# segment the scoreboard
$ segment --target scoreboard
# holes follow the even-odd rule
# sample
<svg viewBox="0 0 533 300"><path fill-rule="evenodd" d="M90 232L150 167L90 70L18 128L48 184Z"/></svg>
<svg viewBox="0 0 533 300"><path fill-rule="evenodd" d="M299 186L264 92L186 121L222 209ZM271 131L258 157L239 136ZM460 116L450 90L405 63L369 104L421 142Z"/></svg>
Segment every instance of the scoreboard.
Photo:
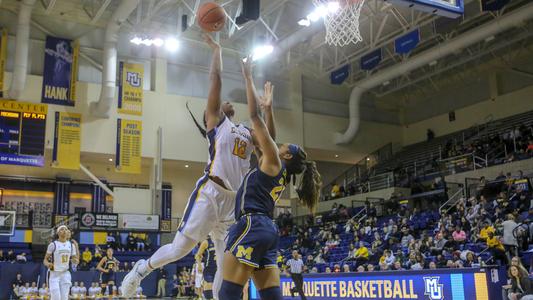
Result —
<svg viewBox="0 0 533 300"><path fill-rule="evenodd" d="M42 167L44 164L44 152L46 127L47 105L35 103L28 103L16 101L0 101L0 164L8 164L30 166L38 166Z"/></svg>
<svg viewBox="0 0 533 300"><path fill-rule="evenodd" d="M410 7L419 10L451 18L456 18L462 16L464 13L464 0L386 0L392 3Z"/></svg>

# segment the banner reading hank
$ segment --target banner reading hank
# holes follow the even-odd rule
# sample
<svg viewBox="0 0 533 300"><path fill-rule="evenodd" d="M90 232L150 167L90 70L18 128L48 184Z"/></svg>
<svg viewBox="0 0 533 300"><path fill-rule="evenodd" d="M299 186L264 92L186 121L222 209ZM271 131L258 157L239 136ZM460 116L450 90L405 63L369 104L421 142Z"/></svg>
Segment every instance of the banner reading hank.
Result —
<svg viewBox="0 0 533 300"><path fill-rule="evenodd" d="M4 74L6 62L7 48L7 30L3 29L0 29L0 35L1 33L0 40L0 98L4 97L3 96L4 82Z"/></svg>
<svg viewBox="0 0 533 300"><path fill-rule="evenodd" d="M52 167L55 168L78 170L80 166L81 131L81 114L76 113L56 112L55 117L54 146L53 150Z"/></svg>
<svg viewBox="0 0 533 300"><path fill-rule="evenodd" d="M130 173L137 174L141 173L141 165L142 133L142 121L119 119L117 121L117 134L116 157L115 163L117 172Z"/></svg>
<svg viewBox="0 0 533 300"><path fill-rule="evenodd" d="M136 115L142 115L143 88L144 66L141 64L128 63L120 62L119 70L120 74L118 102L118 112L120 113Z"/></svg>
<svg viewBox="0 0 533 300"><path fill-rule="evenodd" d="M45 48L45 55L43 76L42 99L42 103L47 103L70 106L74 106L75 102L76 86L79 48L79 44L70 40L47 36Z"/></svg>

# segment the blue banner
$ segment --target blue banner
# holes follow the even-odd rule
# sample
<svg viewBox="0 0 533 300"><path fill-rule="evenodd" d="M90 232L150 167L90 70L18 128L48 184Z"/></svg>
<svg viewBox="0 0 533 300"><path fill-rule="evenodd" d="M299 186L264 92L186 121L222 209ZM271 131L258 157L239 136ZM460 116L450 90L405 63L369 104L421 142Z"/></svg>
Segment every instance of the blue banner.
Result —
<svg viewBox="0 0 533 300"><path fill-rule="evenodd" d="M420 33L419 29L417 29L407 34L403 36L402 36L395 40L395 52L399 54L406 54L412 51L417 46L420 41Z"/></svg>
<svg viewBox="0 0 533 300"><path fill-rule="evenodd" d="M481 0L481 5L482 11L496 11L500 10L511 1L509 0Z"/></svg>
<svg viewBox="0 0 533 300"><path fill-rule="evenodd" d="M0 153L0 164L7 164L23 166L29 166L40 167L44 166L44 156L35 156L15 154Z"/></svg>
<svg viewBox="0 0 533 300"><path fill-rule="evenodd" d="M75 106L75 97L77 74L77 59L79 50L79 46L71 40L47 36L45 47L45 53L43 77L42 96L42 102L47 103L70 106Z"/></svg>
<svg viewBox="0 0 533 300"><path fill-rule="evenodd" d="M382 48L380 48L376 50L362 57L361 56L360 64L360 68L363 70L371 70L378 66L382 59Z"/></svg>
<svg viewBox="0 0 533 300"><path fill-rule="evenodd" d="M163 185L162 189L162 193L161 218L163 220L171 220L172 200L172 186L168 185Z"/></svg>
<svg viewBox="0 0 533 300"><path fill-rule="evenodd" d="M351 299L363 300L378 299L399 299L466 300L486 300L492 292L497 290L501 291L501 279L490 277L490 271L473 268L463 269L446 269L411 271L393 271L354 273L304 274L304 291L307 299L318 300ZM292 299L290 289L295 286L290 277L282 276L281 281L282 294L284 299ZM251 282L250 287L250 299L261 299L255 286ZM492 290L492 285L496 285L496 280L499 286Z"/></svg>
<svg viewBox="0 0 533 300"><path fill-rule="evenodd" d="M330 76L331 84L339 85L343 83L348 77L350 72L350 65L346 65L342 67L332 72L331 72Z"/></svg>

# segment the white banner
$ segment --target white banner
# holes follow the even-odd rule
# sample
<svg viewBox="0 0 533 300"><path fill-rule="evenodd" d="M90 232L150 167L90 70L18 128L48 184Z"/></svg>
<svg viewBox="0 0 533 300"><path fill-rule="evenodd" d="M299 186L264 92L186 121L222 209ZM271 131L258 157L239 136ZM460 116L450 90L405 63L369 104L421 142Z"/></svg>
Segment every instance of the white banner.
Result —
<svg viewBox="0 0 533 300"><path fill-rule="evenodd" d="M159 215L152 215L130 214L119 214L119 228L123 229L146 230L159 230Z"/></svg>

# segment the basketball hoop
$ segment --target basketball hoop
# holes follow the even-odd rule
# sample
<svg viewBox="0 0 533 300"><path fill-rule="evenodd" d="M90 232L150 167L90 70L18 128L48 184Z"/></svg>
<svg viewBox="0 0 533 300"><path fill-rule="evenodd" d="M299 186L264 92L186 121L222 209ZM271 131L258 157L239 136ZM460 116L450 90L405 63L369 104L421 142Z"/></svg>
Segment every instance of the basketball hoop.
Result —
<svg viewBox="0 0 533 300"><path fill-rule="evenodd" d="M324 19L324 23L326 28L326 38L325 40L328 45L339 46L344 46L351 43L356 44L363 40L359 30L359 19L362 8L364 4L364 0L337 0L333 1L329 0L313 0L314 4L321 13Z"/></svg>

